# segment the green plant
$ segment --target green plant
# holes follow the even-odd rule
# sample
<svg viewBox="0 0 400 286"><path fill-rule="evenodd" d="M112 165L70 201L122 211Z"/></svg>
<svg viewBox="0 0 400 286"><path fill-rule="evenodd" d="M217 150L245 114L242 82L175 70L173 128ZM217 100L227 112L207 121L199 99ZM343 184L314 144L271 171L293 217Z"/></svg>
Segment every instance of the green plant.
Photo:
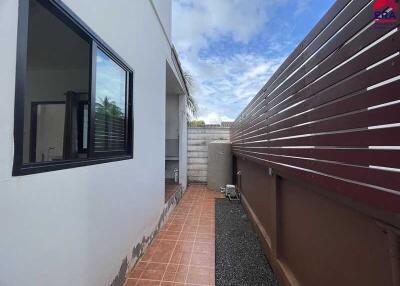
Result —
<svg viewBox="0 0 400 286"><path fill-rule="evenodd" d="M198 107L197 102L194 97L193 94L195 87L194 80L192 76L189 72L185 71L183 73L184 79L188 88L189 92L186 97L186 106L188 118L188 122L192 117L197 118L198 111Z"/></svg>
<svg viewBox="0 0 400 286"><path fill-rule="evenodd" d="M122 118L125 116L124 115L120 107L118 107L116 103L113 101L112 101L107 97L106 97L100 102L96 102L96 113L99 114L106 116L116 117Z"/></svg>
<svg viewBox="0 0 400 286"><path fill-rule="evenodd" d="M189 127L201 127L205 126L205 122L202 120L191 120L193 121L189 121Z"/></svg>

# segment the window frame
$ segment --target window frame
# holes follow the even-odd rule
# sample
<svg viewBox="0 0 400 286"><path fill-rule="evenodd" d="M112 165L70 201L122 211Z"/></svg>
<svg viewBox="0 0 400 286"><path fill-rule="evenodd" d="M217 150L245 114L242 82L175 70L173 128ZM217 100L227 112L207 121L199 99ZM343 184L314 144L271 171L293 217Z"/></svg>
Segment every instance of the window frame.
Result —
<svg viewBox="0 0 400 286"><path fill-rule="evenodd" d="M92 30L69 8L59 0L36 0L81 37L88 41L91 47L91 61L89 70L88 101L89 111L88 134L88 158L68 160L33 163L23 163L24 130L24 112L26 89L28 38L29 12L29 0L19 0L17 40L16 74L15 91L14 120L14 161L12 173L13 176L19 176L59 170L131 159L133 158L133 140L134 136L133 129L133 92L134 70L108 45ZM126 152L107 152L105 153L93 152L93 145L95 106L96 93L95 90L96 63L95 59L98 48L108 56L126 72L126 108L127 116L125 117L126 123L125 129L126 139Z"/></svg>
<svg viewBox="0 0 400 286"><path fill-rule="evenodd" d="M88 113L89 111L89 102L88 100L86 101L81 101L79 102L78 113L78 149L80 153L84 154L88 154L88 150L89 142L87 142L87 144L86 148L84 148L83 137L84 117L85 104L87 107ZM88 124L89 122L89 112L88 114ZM88 132L87 136L89 136L89 129Z"/></svg>
<svg viewBox="0 0 400 286"><path fill-rule="evenodd" d="M125 70L126 74L125 83L125 95L129 95L132 89L131 87L130 80L131 76L126 68L120 64L118 59L114 55L110 53L101 46L94 42L93 41L92 47L92 51L91 72L92 70L91 79L91 99L89 103L90 118L89 122L93 123L95 122L96 110L96 79L97 51L100 50L120 67ZM120 151L96 152L93 150L94 144L95 130L94 126L90 126L90 123L89 124L89 133L90 133L88 145L88 153L89 157L94 158L113 156L118 156L126 154L126 152ZM126 96L125 101L125 112L128 116L125 116L125 144L129 149L129 100L129 96Z"/></svg>

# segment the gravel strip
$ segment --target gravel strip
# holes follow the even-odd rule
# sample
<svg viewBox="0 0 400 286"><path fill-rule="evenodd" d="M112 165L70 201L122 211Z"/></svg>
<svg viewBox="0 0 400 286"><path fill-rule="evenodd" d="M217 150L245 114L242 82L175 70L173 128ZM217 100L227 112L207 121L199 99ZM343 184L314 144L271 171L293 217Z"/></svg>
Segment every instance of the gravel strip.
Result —
<svg viewBox="0 0 400 286"><path fill-rule="evenodd" d="M237 286L248 285L254 286L259 285L272 286L279 285L275 276L264 254L259 241L243 208L239 202L231 202L226 199L217 199L216 204L216 286L222 286L233 285Z"/></svg>

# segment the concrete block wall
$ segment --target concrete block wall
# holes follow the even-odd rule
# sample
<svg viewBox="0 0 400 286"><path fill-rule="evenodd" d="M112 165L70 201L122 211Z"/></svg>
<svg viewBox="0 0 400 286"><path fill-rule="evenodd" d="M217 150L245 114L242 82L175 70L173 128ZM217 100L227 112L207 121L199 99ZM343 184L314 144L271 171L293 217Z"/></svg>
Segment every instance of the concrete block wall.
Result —
<svg viewBox="0 0 400 286"><path fill-rule="evenodd" d="M229 128L215 127L189 127L188 130L188 178L189 182L207 183L208 151L208 143L217 140L229 140L230 135Z"/></svg>

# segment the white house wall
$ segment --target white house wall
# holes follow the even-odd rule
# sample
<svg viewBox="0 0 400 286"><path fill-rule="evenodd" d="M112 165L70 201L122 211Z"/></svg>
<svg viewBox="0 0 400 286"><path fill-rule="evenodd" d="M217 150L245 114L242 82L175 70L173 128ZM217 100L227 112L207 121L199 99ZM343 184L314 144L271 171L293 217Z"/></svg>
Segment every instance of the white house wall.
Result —
<svg viewBox="0 0 400 286"><path fill-rule="evenodd" d="M153 1L153 2L161 21L164 27L166 33L169 39L171 40L171 31L172 5L172 1L158 0L150 0Z"/></svg>
<svg viewBox="0 0 400 286"><path fill-rule="evenodd" d="M188 181L187 175L188 169L187 163L188 149L188 133L187 120L186 107L187 95L183 95L179 97L179 124L180 128L179 147L180 152L179 169L180 170L179 177L179 181L182 186L186 188Z"/></svg>
<svg viewBox="0 0 400 286"><path fill-rule="evenodd" d="M0 40L2 44L0 56L0 81L1 91L0 124L0 286L24 285L39 286L51 285L58 286L109 286L119 272L125 258L130 262L134 259L141 244L155 229L163 212L164 200L165 118L165 60L172 62L170 49L149 0L118 0L114 1L104 0L91 1L67 0L62 1L69 7L128 63L134 70L134 160L129 160L19 177L11 177L13 161L13 140L18 1L14 0L1 0L0 5Z"/></svg>
<svg viewBox="0 0 400 286"><path fill-rule="evenodd" d="M179 95L175 94L167 94L166 107L166 139L174 140L179 138Z"/></svg>

